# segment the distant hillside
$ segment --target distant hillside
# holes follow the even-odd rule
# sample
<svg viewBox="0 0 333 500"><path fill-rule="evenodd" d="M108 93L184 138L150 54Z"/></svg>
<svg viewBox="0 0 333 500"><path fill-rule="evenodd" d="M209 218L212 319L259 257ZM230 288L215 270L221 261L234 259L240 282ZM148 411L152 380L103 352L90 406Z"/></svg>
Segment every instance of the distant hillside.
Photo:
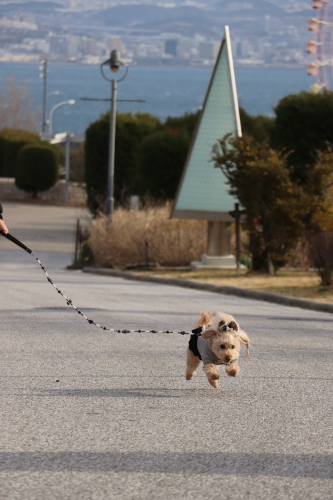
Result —
<svg viewBox="0 0 333 500"><path fill-rule="evenodd" d="M212 29L216 24L213 13L196 7L187 6L183 6L171 8L166 8L158 6L141 4L135 5L121 5L110 8L100 12L94 16L94 20L108 26L116 26L140 29L155 29L168 32L179 32L189 35L195 33L210 33Z"/></svg>
<svg viewBox="0 0 333 500"><path fill-rule="evenodd" d="M26 2L12 3L0 4L0 15L4 15L8 13L18 12L23 13L29 12L30 13L43 13L52 11L56 9L63 8L62 4L54 2L37 2L34 1L30 2Z"/></svg>

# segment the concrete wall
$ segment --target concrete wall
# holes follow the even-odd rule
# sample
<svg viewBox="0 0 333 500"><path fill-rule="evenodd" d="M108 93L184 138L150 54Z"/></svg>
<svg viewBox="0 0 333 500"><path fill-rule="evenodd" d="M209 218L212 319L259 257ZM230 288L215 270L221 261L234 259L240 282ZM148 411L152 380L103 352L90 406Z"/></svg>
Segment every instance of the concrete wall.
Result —
<svg viewBox="0 0 333 500"><path fill-rule="evenodd" d="M15 201L31 199L31 194L19 189L15 185L15 178L0 178L0 201ZM65 180L60 180L49 190L37 193L40 199L54 200L60 202L65 202ZM86 203L86 194L85 185L71 182L69 190L69 201L71 202Z"/></svg>

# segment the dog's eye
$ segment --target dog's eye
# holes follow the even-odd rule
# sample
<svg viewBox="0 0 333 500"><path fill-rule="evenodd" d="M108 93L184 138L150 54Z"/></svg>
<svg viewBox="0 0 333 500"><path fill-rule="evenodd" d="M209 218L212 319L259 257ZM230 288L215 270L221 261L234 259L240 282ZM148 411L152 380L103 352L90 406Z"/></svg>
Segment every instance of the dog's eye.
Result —
<svg viewBox="0 0 333 500"><path fill-rule="evenodd" d="M231 321L228 325L229 328L235 331L239 331L238 330L237 324L233 321Z"/></svg>
<svg viewBox="0 0 333 500"><path fill-rule="evenodd" d="M235 345L233 345L232 344L231 349L234 349L235 347Z"/></svg>
<svg viewBox="0 0 333 500"><path fill-rule="evenodd" d="M224 350L225 349L225 345L223 344L219 346L221 347L220 348Z"/></svg>

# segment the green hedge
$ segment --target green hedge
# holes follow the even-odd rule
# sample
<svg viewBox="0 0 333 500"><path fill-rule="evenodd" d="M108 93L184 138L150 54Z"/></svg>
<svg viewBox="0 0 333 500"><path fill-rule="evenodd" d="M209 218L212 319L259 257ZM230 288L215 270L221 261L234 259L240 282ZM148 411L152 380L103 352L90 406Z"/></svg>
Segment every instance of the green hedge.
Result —
<svg viewBox="0 0 333 500"><path fill-rule="evenodd" d="M15 183L18 188L28 192L32 192L34 197L37 197L37 192L49 189L55 184L58 178L58 166L57 155L50 147L40 146L26 146L18 153L16 177Z"/></svg>
<svg viewBox="0 0 333 500"><path fill-rule="evenodd" d="M114 193L115 198L118 202L127 195L137 193L138 173L137 157L140 145L143 139L161 126L160 122L157 118L145 113L129 114L117 114L116 125L115 164L115 171L114 180L115 184ZM90 125L86 131L85 150L85 178L87 189L88 201L88 205L91 211L96 214L100 210L104 211L107 191L107 180L109 145L109 112Z"/></svg>
<svg viewBox="0 0 333 500"><path fill-rule="evenodd" d="M162 197L174 197L189 146L197 121L199 112L186 114L180 117L168 117L163 125L158 118L151 115L142 113L132 114L117 114L116 123L115 168L115 184L114 195L115 199L118 203L132 194L150 195L157 198ZM99 210L104 211L106 198L109 143L109 113L90 125L86 131L85 152L85 178L87 187L88 203L90 209L94 214ZM154 147L154 152L149 154L149 147Z"/></svg>
<svg viewBox="0 0 333 500"><path fill-rule="evenodd" d="M179 182L185 162L190 144L191 137L185 132L178 133L177 129L174 131L168 129L154 133L146 138L141 144L138 157L139 183L139 195L151 197L155 199L174 199L176 194Z"/></svg>
<svg viewBox="0 0 333 500"><path fill-rule="evenodd" d="M15 177L18 154L23 147L29 144L38 144L42 142L38 134L27 131L5 128L0 133L0 176L5 177Z"/></svg>

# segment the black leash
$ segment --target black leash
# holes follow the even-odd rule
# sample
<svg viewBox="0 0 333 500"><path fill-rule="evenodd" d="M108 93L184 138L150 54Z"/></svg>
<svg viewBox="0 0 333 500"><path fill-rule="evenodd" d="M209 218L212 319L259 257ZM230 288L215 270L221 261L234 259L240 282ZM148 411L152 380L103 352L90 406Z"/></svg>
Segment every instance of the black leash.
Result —
<svg viewBox="0 0 333 500"><path fill-rule="evenodd" d="M39 264L41 268L44 272L48 281L56 290L66 301L67 305L70 306L90 324L102 329L103 330L118 333L163 333L170 334L191 335L191 333L183 331L176 332L172 331L164 330L161 331L157 330L140 330L114 329L108 328L97 323L93 320L88 318L83 312L74 305L71 299L68 299L54 283L49 276L45 268L40 260L31 249L30 249L20 241L10 234L8 232L7 234L0 230L0 234L21 248L34 257Z"/></svg>

